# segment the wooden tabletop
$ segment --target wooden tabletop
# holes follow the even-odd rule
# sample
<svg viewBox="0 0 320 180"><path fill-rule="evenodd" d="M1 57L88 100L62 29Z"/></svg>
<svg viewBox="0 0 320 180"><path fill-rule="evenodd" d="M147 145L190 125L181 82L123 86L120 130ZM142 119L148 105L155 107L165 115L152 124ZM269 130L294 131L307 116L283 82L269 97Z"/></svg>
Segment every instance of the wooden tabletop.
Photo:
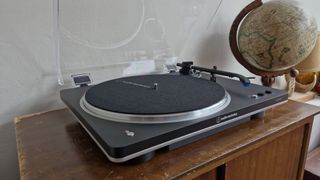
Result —
<svg viewBox="0 0 320 180"><path fill-rule="evenodd" d="M287 103L267 111L266 116L261 120L253 120L238 126L200 140L172 151L157 154L152 160L136 165L110 163L104 155L78 123L73 115L66 109L47 112L19 118L15 120L18 151L21 179L166 179L180 177L190 177L196 172L201 171L202 167L209 165L213 167L224 163L226 157L241 151L246 146L252 146L263 141L272 134L289 131L305 122L301 120L319 113L319 108L309 105L293 101Z"/></svg>

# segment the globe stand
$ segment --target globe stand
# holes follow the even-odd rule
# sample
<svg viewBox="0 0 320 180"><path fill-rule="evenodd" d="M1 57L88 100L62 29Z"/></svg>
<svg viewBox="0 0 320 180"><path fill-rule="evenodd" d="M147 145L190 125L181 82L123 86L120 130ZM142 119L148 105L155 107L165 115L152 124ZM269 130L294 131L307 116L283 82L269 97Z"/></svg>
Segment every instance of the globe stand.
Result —
<svg viewBox="0 0 320 180"><path fill-rule="evenodd" d="M271 87L272 85L275 81L275 77L262 76L261 79L262 84L265 86Z"/></svg>
<svg viewBox="0 0 320 180"><path fill-rule="evenodd" d="M238 29L240 24L246 15L252 11L253 10L263 5L263 2L260 0L254 0L253 2L248 5L238 14L233 23L229 34L229 42L231 49L232 53L239 63L252 73L261 76L261 81L264 86L268 86L270 87L275 81L275 77L290 73L291 76L297 74L293 72L297 71L295 69L290 67L290 68L278 71L266 71L255 68L255 67L248 63L242 55L238 47L237 36Z"/></svg>

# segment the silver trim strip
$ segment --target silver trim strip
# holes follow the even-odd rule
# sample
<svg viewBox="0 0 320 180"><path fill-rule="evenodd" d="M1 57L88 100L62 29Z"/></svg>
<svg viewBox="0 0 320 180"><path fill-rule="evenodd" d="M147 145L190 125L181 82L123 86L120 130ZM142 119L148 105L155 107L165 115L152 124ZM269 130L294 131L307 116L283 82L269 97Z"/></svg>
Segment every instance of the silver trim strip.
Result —
<svg viewBox="0 0 320 180"><path fill-rule="evenodd" d="M87 113L93 116L106 120L118 122L132 123L143 124L151 124L170 123L174 123L178 122L189 121L202 118L207 118L220 111L227 107L231 101L230 95L225 90L225 96L222 100L217 103L205 108L189 112L158 115L144 115L130 114L118 113L100 109L89 104L85 99L85 95L81 97L80 104L81 108Z"/></svg>
<svg viewBox="0 0 320 180"><path fill-rule="evenodd" d="M251 112L247 114L243 115L237 117L218 124L199 130L171 140L157 145L129 155L122 158L114 158L109 155L104 149L90 132L81 121L77 118L79 122L82 126L96 143L98 146L108 158L111 162L117 163L121 163L140 156L163 147L181 141L199 134L204 133L213 129L229 124L238 120L267 110L280 105L288 102L288 100L286 100L261 109Z"/></svg>

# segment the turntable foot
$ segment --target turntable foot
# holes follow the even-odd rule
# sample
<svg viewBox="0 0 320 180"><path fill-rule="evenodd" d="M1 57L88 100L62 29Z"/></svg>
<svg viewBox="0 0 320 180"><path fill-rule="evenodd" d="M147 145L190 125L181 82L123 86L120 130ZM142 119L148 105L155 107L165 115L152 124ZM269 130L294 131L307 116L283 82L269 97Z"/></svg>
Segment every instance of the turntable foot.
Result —
<svg viewBox="0 0 320 180"><path fill-rule="evenodd" d="M137 157L126 162L128 164L138 164L149 160L153 158L155 154L155 152L153 151L148 153L147 153L143 155Z"/></svg>
<svg viewBox="0 0 320 180"><path fill-rule="evenodd" d="M260 112L251 116L251 120L259 120L263 119L263 118L265 115L265 111L261 112Z"/></svg>

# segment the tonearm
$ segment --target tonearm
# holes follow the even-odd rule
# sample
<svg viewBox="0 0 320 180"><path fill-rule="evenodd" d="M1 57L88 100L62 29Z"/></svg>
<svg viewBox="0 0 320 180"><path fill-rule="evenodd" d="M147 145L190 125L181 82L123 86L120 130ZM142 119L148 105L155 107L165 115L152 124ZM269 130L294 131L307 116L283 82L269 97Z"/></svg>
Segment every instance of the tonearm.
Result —
<svg viewBox="0 0 320 180"><path fill-rule="evenodd" d="M253 79L253 77L249 77L249 78L239 74L225 71L217 70L217 68L215 67L211 69L206 68L197 66L194 66L192 61L184 61L186 62L178 63L176 65L182 68L179 70L180 73L184 75L188 75L194 71L206 72L211 74L211 80L215 81L215 75L218 75L227 76L231 78L237 77L235 78L237 78L241 81L244 86L248 86L252 83L250 83L250 79Z"/></svg>

